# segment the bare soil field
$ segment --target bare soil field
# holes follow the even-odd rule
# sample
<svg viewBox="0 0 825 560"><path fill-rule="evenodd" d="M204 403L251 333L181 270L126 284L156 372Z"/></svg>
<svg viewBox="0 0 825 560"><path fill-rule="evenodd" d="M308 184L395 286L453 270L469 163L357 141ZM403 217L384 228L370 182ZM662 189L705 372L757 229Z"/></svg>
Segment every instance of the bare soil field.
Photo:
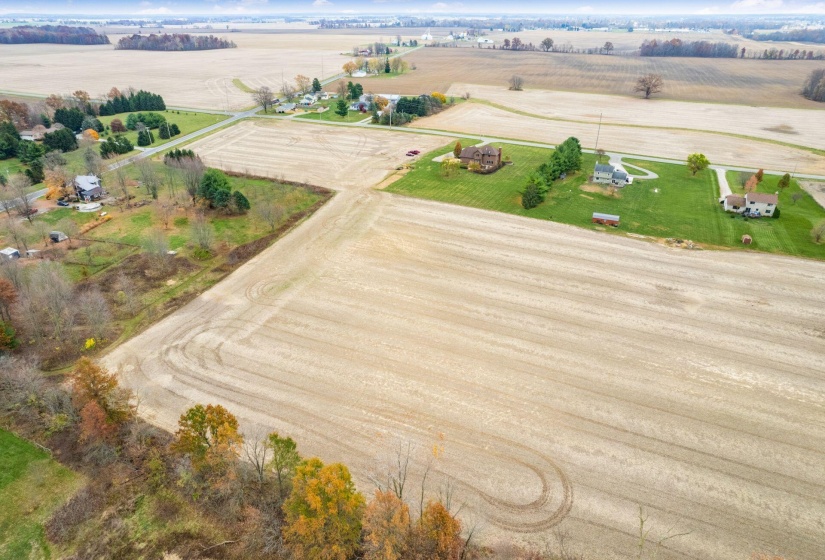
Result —
<svg viewBox="0 0 825 560"><path fill-rule="evenodd" d="M563 30L528 30L519 32L499 32L489 33L485 36L495 40L500 46L504 39L520 38L525 43L533 43L537 47L544 38L552 38L557 45L569 45L576 49L600 48L608 41L614 44L614 54L638 52L640 46L645 40L668 41L676 37L686 42L693 41L724 42L746 48L746 54L754 51L759 52L773 48L782 49L795 48L825 52L825 46L821 45L792 42L760 42L727 34L717 30L709 32L662 31L635 31L631 33L624 31L589 31L585 30L574 32Z"/></svg>
<svg viewBox="0 0 825 560"><path fill-rule="evenodd" d="M710 133L659 129L636 129L602 124L598 146L609 151L683 160L691 153L703 152L713 164L758 168L769 170L793 172L795 166L798 173L825 175L825 158L803 150L752 140L748 140ZM434 129L482 136L486 135L554 144L558 144L570 136L576 136L586 149L595 147L598 125L555 121L519 115L482 104L465 103L436 115L415 121L408 126L413 128Z"/></svg>
<svg viewBox="0 0 825 560"><path fill-rule="evenodd" d="M635 96L633 89L638 76L652 72L662 74L666 89L657 97L665 99L773 107L822 108L820 104L805 99L798 93L811 71L823 65L817 61L774 61L727 59L655 58L527 52L466 48L424 48L410 54L406 59L418 69L398 77L367 79L363 81L365 90L414 94L448 91L453 84L470 82L485 85L505 87L512 74L523 76L526 88Z"/></svg>
<svg viewBox="0 0 825 560"><path fill-rule="evenodd" d="M262 120L244 121L228 129L195 142L188 147L196 151L207 165L227 170L261 176L282 177L288 180L338 188L351 188L377 184L400 164L408 160L404 153L415 148L425 154L445 144L449 139L423 135L413 135L382 130L304 124L294 121Z"/></svg>
<svg viewBox="0 0 825 560"><path fill-rule="evenodd" d="M232 78L240 78L246 85L254 88L266 85L277 91L281 89L282 77L290 81L299 73L314 77L335 75L349 58L340 54L358 44L379 40L370 35L317 35L313 32L282 34L214 33L237 42L239 48L189 52L118 51L111 45L87 46L61 45L0 45L0 73L3 77L0 89L17 92L38 94L67 93L81 88L94 96L104 95L113 86L124 88L131 86L162 94L168 105L203 109L236 110L254 105L251 96L232 85ZM122 35L111 35L110 39L114 44Z"/></svg>
<svg viewBox="0 0 825 560"><path fill-rule="evenodd" d="M552 223L402 197L369 189L371 178L343 191L302 225L199 298L112 352L103 361L140 394L142 415L171 430L183 410L194 403L221 403L238 414L247 433L271 428L295 438L303 455L349 464L362 491L369 492L399 444L412 443L414 464L410 488L417 488L426 464L432 464L427 486L433 494L450 482L464 521L484 543L504 538L537 543L551 538L555 527L570 533L574 549L604 560L626 558L636 553L638 505L650 516L651 541L664 537L669 527L687 535L665 542L658 558L740 560L754 550L770 550L798 560L819 560L825 541L825 486L821 477L825 456L825 357L825 298L820 285L825 268L821 262L730 252L688 252ZM323 149L315 152L314 167L334 166Z"/></svg>
<svg viewBox="0 0 825 560"><path fill-rule="evenodd" d="M473 98L484 99L520 111L552 118L598 123L601 115L603 124L622 124L668 128L683 128L752 136L825 150L825 112L821 108L817 111L800 109L755 107L683 102L664 100L540 90L510 91L504 86L479 86L464 84L454 84L447 94L458 96L469 91ZM628 130L629 134L645 134L648 132Z"/></svg>

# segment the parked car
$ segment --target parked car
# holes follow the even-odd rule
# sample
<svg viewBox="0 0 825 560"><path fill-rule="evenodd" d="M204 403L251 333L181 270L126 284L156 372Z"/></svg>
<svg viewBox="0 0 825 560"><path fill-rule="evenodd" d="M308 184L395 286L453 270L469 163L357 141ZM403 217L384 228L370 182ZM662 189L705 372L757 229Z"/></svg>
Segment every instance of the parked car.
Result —
<svg viewBox="0 0 825 560"><path fill-rule="evenodd" d="M70 205L71 204L67 201L63 200L58 200L57 203L58 206L65 207L69 207Z"/></svg>
<svg viewBox="0 0 825 560"><path fill-rule="evenodd" d="M36 208L30 208L23 214L26 216L32 216L38 213L38 209Z"/></svg>
<svg viewBox="0 0 825 560"><path fill-rule="evenodd" d="M414 155L419 155L420 153L420 151L418 150L412 150L408 153L410 153Z"/></svg>

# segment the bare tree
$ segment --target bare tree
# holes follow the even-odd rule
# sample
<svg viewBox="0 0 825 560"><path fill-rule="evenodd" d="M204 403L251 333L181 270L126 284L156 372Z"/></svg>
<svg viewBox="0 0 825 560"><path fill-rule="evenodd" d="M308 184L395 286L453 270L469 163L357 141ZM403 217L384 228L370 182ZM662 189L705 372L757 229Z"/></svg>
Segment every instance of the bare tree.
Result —
<svg viewBox="0 0 825 560"><path fill-rule="evenodd" d="M109 329L112 319L110 310L105 298L98 289L94 288L81 293L77 299L77 306L80 310L85 322L90 329L93 337L98 340L104 339Z"/></svg>
<svg viewBox="0 0 825 560"><path fill-rule="evenodd" d="M257 432L253 437L244 437L244 451L247 459L253 467L257 477L259 484L263 484L266 480L268 457L270 449L265 436Z"/></svg>
<svg viewBox="0 0 825 560"><path fill-rule="evenodd" d="M142 239L142 245L153 265L162 271L166 270L169 260L168 249L168 242L165 234L161 230L153 229Z"/></svg>
<svg viewBox="0 0 825 560"><path fill-rule="evenodd" d="M311 90L312 80L308 77L304 75L300 74L295 77L295 83L299 93L304 94Z"/></svg>
<svg viewBox="0 0 825 560"><path fill-rule="evenodd" d="M609 56L614 49L614 46L612 42L608 41L607 41L602 48L603 52Z"/></svg>
<svg viewBox="0 0 825 560"><path fill-rule="evenodd" d="M32 220L32 202L29 198L28 194L28 190L31 186L31 181L25 175L15 175L9 182L9 188L13 197L11 202L21 216L25 217L31 224Z"/></svg>
<svg viewBox="0 0 825 560"><path fill-rule="evenodd" d="M176 193L178 177L178 170L174 166L168 165L164 167L165 171L165 180L164 182L169 192L170 200L174 201L176 198Z"/></svg>
<svg viewBox="0 0 825 560"><path fill-rule="evenodd" d="M275 201L268 200L255 205L255 211L259 219L267 225L272 233L276 228L283 218L285 213L283 207Z"/></svg>
<svg viewBox="0 0 825 560"><path fill-rule="evenodd" d="M44 170L54 170L66 165L67 165L67 161L61 152L56 150L47 153L43 156L41 160L43 165Z"/></svg>
<svg viewBox="0 0 825 560"><path fill-rule="evenodd" d="M103 161L98 151L94 150L89 145L84 152L84 170L89 175L94 175L99 177L103 171Z"/></svg>
<svg viewBox="0 0 825 560"><path fill-rule="evenodd" d="M663 87L663 78L658 74L651 73L638 78L634 91L644 93L645 99L649 99L651 95L661 92Z"/></svg>
<svg viewBox="0 0 825 560"><path fill-rule="evenodd" d="M601 148L597 148L599 149L596 149L595 153L597 156L597 161L600 162L604 159L603 158L606 154L605 150Z"/></svg>
<svg viewBox="0 0 825 560"><path fill-rule="evenodd" d="M197 245L201 249L206 251L210 250L214 239L214 233L211 226L204 216L200 214L195 219L191 227L192 239Z"/></svg>
<svg viewBox="0 0 825 560"><path fill-rule="evenodd" d="M28 233L25 227L25 222L20 222L13 218L8 220L7 219L6 228L7 233L13 240L18 250L24 253L28 250Z"/></svg>
<svg viewBox="0 0 825 560"><path fill-rule="evenodd" d="M253 92L252 95L255 102L259 105L263 106L264 111L267 112L269 107L273 104L274 94L270 88L266 86L264 86L259 89Z"/></svg>
<svg viewBox="0 0 825 560"><path fill-rule="evenodd" d="M169 222L171 218L174 213L176 206L173 199L170 196L161 200L158 206L158 214L161 220L164 229L169 229Z"/></svg>
<svg viewBox="0 0 825 560"><path fill-rule="evenodd" d="M115 173L115 184L121 194L120 201L128 209L130 206L129 198L130 196L128 190L127 178L123 167L116 167L114 171Z"/></svg>
<svg viewBox="0 0 825 560"><path fill-rule="evenodd" d="M800 200L804 198L804 194L798 192L791 195L791 198L794 204Z"/></svg>
<svg viewBox="0 0 825 560"><path fill-rule="evenodd" d="M70 247L77 236L79 232L79 227L75 221L70 218L64 218L58 222L55 226L56 228L67 236L69 241Z"/></svg>
<svg viewBox="0 0 825 560"><path fill-rule="evenodd" d="M202 161L198 158L185 157L179 159L175 164L181 171L184 186L191 199L194 206L196 200L198 188L205 171L205 167Z"/></svg>
<svg viewBox="0 0 825 560"><path fill-rule="evenodd" d="M288 101L294 98L296 94L296 89L295 85L287 81L283 81L281 88L281 93L286 100Z"/></svg>
<svg viewBox="0 0 825 560"><path fill-rule="evenodd" d="M345 99L347 95L347 85L344 80L341 80L337 83L336 87L336 91L340 99Z"/></svg>
<svg viewBox="0 0 825 560"><path fill-rule="evenodd" d="M521 76L513 75L508 82L509 84L509 89L513 91L523 91L524 80Z"/></svg>
<svg viewBox="0 0 825 560"><path fill-rule="evenodd" d="M29 330L39 336L50 336L58 340L63 340L64 335L70 333L72 327L75 323L77 311L77 306L72 304L73 292L72 285L59 264L51 261L42 261L36 266L30 268L28 284L23 292L22 306L32 312L26 315Z"/></svg>
<svg viewBox="0 0 825 560"><path fill-rule="evenodd" d="M158 192L160 183L160 179L155 165L147 158L137 160L136 165L140 174L141 180L149 195L154 199L158 199Z"/></svg>

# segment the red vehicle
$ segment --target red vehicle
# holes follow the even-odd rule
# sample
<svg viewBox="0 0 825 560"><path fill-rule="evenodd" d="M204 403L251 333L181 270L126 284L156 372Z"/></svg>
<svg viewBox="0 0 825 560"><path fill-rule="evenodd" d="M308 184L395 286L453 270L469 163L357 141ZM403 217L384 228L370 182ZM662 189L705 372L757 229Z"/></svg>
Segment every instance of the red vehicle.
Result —
<svg viewBox="0 0 825 560"><path fill-rule="evenodd" d="M31 208L26 211L25 210L24 216L32 216L38 213L38 209L36 208Z"/></svg>
<svg viewBox="0 0 825 560"><path fill-rule="evenodd" d="M412 157L420 154L420 151L418 150L411 150L407 152L406 155Z"/></svg>

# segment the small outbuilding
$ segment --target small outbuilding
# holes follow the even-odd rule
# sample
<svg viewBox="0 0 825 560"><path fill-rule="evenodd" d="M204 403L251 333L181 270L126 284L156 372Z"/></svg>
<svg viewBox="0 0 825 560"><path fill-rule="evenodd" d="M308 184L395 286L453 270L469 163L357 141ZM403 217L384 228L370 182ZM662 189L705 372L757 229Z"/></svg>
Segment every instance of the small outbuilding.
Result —
<svg viewBox="0 0 825 560"><path fill-rule="evenodd" d="M752 244L752 236L746 234L742 236L741 241L743 244L748 245Z"/></svg>
<svg viewBox="0 0 825 560"><path fill-rule="evenodd" d="M620 215L613 215L594 212L592 215L592 223L596 223L604 225L609 225L614 227L618 227L620 223Z"/></svg>
<svg viewBox="0 0 825 560"><path fill-rule="evenodd" d="M284 113L291 112L295 110L296 106L294 103L287 103L285 104L279 105L276 109L276 113Z"/></svg>
<svg viewBox="0 0 825 560"><path fill-rule="evenodd" d="M9 261L19 259L20 255L19 250L11 247L6 247L0 251L0 258Z"/></svg>
<svg viewBox="0 0 825 560"><path fill-rule="evenodd" d="M54 243L58 243L67 240L68 236L64 233L59 231L51 231L49 234L50 240Z"/></svg>

